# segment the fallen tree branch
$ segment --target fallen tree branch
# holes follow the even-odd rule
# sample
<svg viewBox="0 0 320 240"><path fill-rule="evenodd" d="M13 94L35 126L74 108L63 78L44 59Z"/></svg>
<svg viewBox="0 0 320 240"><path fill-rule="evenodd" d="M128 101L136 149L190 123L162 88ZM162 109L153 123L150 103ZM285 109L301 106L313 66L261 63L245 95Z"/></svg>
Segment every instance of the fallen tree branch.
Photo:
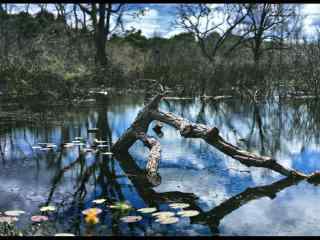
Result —
<svg viewBox="0 0 320 240"><path fill-rule="evenodd" d="M111 150L113 152L118 152L122 150L128 150L135 142L138 138L139 133L146 133L149 125L153 120L150 116L150 114L151 110L159 108L158 107L159 103L161 99L165 94L165 93L158 95L151 100L138 114L136 118L132 124L126 131L118 140L112 147Z"/></svg>
<svg viewBox="0 0 320 240"><path fill-rule="evenodd" d="M155 173L157 172L160 159L160 153L161 151L160 142L155 139L156 138L147 137L145 133L140 133L138 137L144 144L146 146L150 149L150 151L148 161L146 168L147 172L150 173Z"/></svg>
<svg viewBox="0 0 320 240"><path fill-rule="evenodd" d="M163 122L175 128L180 131L180 135L186 138L200 138L204 139L207 143L213 146L218 149L225 154L239 161L248 167L261 167L270 169L275 171L281 174L286 176L297 175L303 177L303 178L308 177L304 174L296 171L285 167L280 164L274 159L270 157L263 156L259 156L243 150L225 141L219 134L219 130L215 127L211 128L202 124L197 124L191 123L184 119L172 113L165 113L158 111L153 111L152 114L153 119Z"/></svg>
<svg viewBox="0 0 320 240"><path fill-rule="evenodd" d="M152 99L150 103L144 107L142 111L141 110L133 123L112 147L112 152L127 151L131 146L139 137L142 133L146 134L149 124L154 120L156 120L167 124L179 130L181 136L188 138L200 138L204 140L209 144L216 148L225 154L240 162L248 167L260 167L269 169L288 177L292 176L303 179L309 178L309 181L316 182L320 180L320 173L315 173L311 175L307 175L296 170L281 165L277 160L267 156L260 156L241 149L238 147L224 140L219 134L219 130L215 127L212 128L202 124L195 124L179 116L169 112L165 113L158 110L158 106L160 101L165 94L165 93L158 95ZM155 154L157 163L155 167L151 168L150 156L147 167L154 170L157 169L159 159L157 154L160 148L160 144L153 143L152 147L149 147L151 151L149 155Z"/></svg>

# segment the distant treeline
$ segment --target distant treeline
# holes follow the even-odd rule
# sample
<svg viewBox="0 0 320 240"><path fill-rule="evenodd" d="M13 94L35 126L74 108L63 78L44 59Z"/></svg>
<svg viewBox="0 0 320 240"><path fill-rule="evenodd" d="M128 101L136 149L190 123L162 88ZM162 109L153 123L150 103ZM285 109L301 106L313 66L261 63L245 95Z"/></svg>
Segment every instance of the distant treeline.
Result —
<svg viewBox="0 0 320 240"><path fill-rule="evenodd" d="M72 99L78 96L83 96L92 88L141 89L140 79L156 79L166 87L177 90L176 95L193 95L202 94L211 95L230 92L239 89L264 89L281 92L308 90L317 95L320 87L319 83L320 41L311 42L298 40L299 34L295 33L296 38L284 39L280 42L272 40L262 40L260 44L260 51L257 57L252 49L256 39L252 38L242 42L244 37L231 34L227 35L215 55L214 62L206 55L203 46L209 48L217 45L222 36L215 31L199 40L194 32L190 31L176 35L168 39L157 36L148 39L142 35L140 30L125 31L120 35L110 33L104 44L106 56L102 65L97 59L97 54L99 44L97 30L78 24L72 27L66 23L66 19L61 15L56 16L46 10L42 10L33 16L23 11L17 14L9 14L2 8L0 15L0 88L12 96L50 96L56 98Z"/></svg>

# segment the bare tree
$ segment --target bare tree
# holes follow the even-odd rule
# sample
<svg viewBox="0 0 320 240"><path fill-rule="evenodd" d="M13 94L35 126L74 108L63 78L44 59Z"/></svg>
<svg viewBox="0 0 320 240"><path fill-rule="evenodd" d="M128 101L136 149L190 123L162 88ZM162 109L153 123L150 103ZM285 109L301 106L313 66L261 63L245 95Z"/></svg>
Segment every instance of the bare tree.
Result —
<svg viewBox="0 0 320 240"><path fill-rule="evenodd" d="M209 4L182 4L178 6L176 24L189 32L194 34L201 50L204 56L208 59L214 70L215 70L216 60L217 55L224 45L227 39L234 37L236 33L241 34L240 38L229 47L233 49L240 44L243 37L248 34L242 31L238 31L241 24L245 19L247 15L247 10L250 9L250 5L244 8L242 4L228 4L220 5L215 7ZM202 81L201 95L204 95L207 84L206 77Z"/></svg>
<svg viewBox="0 0 320 240"><path fill-rule="evenodd" d="M249 32L249 36L246 40L246 45L251 49L253 56L254 63L257 69L259 69L260 60L264 52L269 50L278 49L284 49L285 45L283 43L284 39L288 38L292 32L290 22L296 15L296 5L282 4L274 4L264 3L262 4L254 4L246 5L248 14L245 20L243 25L245 29ZM271 44L265 44L267 40Z"/></svg>
<svg viewBox="0 0 320 240"><path fill-rule="evenodd" d="M59 4L55 4L55 7L57 11L57 19L59 19L63 21L65 24L66 22L66 4L57 3Z"/></svg>

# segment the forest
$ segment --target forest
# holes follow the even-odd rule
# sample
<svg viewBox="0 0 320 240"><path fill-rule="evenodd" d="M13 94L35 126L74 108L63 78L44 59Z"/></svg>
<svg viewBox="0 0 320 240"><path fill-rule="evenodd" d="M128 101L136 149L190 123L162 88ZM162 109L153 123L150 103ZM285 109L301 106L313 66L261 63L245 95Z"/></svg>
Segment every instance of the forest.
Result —
<svg viewBox="0 0 320 240"><path fill-rule="evenodd" d="M320 178L319 150L320 115L317 109L320 87L320 4L224 3L210 4L56 3L0 3L0 157L1 161L0 178L3 184L0 188L0 236L205 236L244 235L299 236L320 235L317 216Z"/></svg>

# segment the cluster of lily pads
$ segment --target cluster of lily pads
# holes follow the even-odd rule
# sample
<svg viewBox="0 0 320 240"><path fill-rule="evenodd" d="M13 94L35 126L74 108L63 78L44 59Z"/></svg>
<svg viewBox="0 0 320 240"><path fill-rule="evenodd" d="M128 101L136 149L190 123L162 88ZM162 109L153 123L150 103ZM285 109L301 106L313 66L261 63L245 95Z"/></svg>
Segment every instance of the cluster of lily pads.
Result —
<svg viewBox="0 0 320 240"><path fill-rule="evenodd" d="M39 143L31 148L36 149L38 149L44 151L53 150L51 149L58 148L56 147L58 146L53 143Z"/></svg>
<svg viewBox="0 0 320 240"><path fill-rule="evenodd" d="M0 224L7 224L11 225L18 221L20 216L23 215L27 214L25 211L21 210L10 210L3 212L5 213L0 212ZM56 207L51 205L47 205L49 206L43 206L39 209L41 213L41 215L33 215L29 218L33 224L41 224L41 223L49 221L49 214L56 211ZM58 233L54 235L57 236L74 236L73 234L69 233Z"/></svg>
<svg viewBox="0 0 320 240"><path fill-rule="evenodd" d="M190 209L186 210L185 209L191 206L187 203L170 203L169 207L178 211L161 211L154 207L149 207L137 209L134 209L129 203L124 201L116 202L112 204L105 204L108 199L100 198L92 201L92 203L96 205L100 205L104 204L109 208L114 210L119 211L123 214L135 210L141 214L134 215L122 216L119 220L125 223L132 223L141 221L145 215L151 214L151 216L155 218L155 222L162 224L173 224L178 222L181 217L192 217L198 215L199 211ZM42 213L39 215L33 215L29 218L33 224L40 224L49 221L50 213L58 211L56 207L52 205L43 206L38 210ZM97 207L92 207L84 210L82 212L85 222L90 225L94 225L100 223L99 216L103 210ZM18 221L20 216L26 214L26 212L21 210L10 210L3 213L0 212L0 223L12 224ZM71 233L56 233L55 236L75 236Z"/></svg>
<svg viewBox="0 0 320 240"><path fill-rule="evenodd" d="M109 146L109 145L105 144L108 142L104 140L102 140L94 139L94 146L88 146L85 141L83 137L75 137L71 142L63 143L63 147L66 148L71 148L77 146L83 147L81 150L81 151L86 152L94 152L94 153L99 151L102 155L112 155L112 153L107 151L104 151L105 148ZM53 143L39 143L31 148L36 149L43 151L52 150L58 146Z"/></svg>
<svg viewBox="0 0 320 240"><path fill-rule="evenodd" d="M178 212L170 211L158 211L156 207L141 208L136 210L138 212L142 215L131 215L125 216L120 218L121 221L127 223L140 222L143 218L143 214L150 214L155 218L155 222L162 224L173 224L178 222L180 217L191 217L199 215L199 211L190 209L185 211L185 208L189 208L191 206L187 203L172 203L168 206L173 209L178 210ZM88 208L81 212L85 215L85 221L90 224L95 224L99 222L98 216L103 210L99 208L96 207L92 208ZM110 209L114 209L123 211L132 210L134 209L129 203L125 202L118 202L114 204L107 205ZM95 204L101 204L105 203L108 199L96 199L92 201Z"/></svg>

